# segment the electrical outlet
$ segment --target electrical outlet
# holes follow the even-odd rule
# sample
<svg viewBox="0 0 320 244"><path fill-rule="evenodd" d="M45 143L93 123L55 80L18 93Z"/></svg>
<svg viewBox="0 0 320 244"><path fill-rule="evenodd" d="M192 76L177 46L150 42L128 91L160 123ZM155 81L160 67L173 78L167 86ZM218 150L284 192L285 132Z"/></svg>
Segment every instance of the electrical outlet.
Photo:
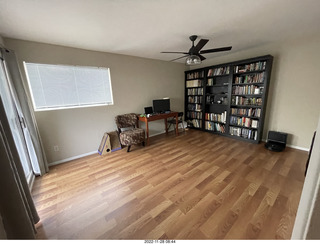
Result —
<svg viewBox="0 0 320 244"><path fill-rule="evenodd" d="M55 152L59 151L59 146L55 145L53 148Z"/></svg>

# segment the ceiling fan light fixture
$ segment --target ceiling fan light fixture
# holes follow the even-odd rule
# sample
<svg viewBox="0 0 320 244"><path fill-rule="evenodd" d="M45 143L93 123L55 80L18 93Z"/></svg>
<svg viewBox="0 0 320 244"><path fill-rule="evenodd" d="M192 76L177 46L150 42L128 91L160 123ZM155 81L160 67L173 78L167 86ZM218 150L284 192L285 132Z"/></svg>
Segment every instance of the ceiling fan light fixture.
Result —
<svg viewBox="0 0 320 244"><path fill-rule="evenodd" d="M212 49L202 50L202 49L206 44L209 40L207 39L202 39L195 45L194 46L194 41L196 40L198 36L194 35L193 35L188 38L192 41L192 45L191 47L188 51L184 52L179 51L177 52L160 52L163 53L171 53L184 54L183 56L176 58L170 61L174 61L187 57L186 61L185 59L185 64L188 65L197 65L202 63L202 61L206 59L202 54L213 53L217 52L228 51L232 49L232 46L216 48Z"/></svg>
<svg viewBox="0 0 320 244"><path fill-rule="evenodd" d="M201 60L199 56L195 55L192 55L188 56L185 63L187 64L185 65L196 65L201 64Z"/></svg>

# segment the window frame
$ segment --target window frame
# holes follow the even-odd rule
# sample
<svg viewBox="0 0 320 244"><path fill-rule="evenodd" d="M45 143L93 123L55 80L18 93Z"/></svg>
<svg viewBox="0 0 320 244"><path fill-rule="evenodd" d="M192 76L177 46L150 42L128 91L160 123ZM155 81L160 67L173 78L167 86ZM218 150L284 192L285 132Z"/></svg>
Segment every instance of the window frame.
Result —
<svg viewBox="0 0 320 244"><path fill-rule="evenodd" d="M29 62L23 61L23 64L25 73L27 80L29 91L31 97L33 108L35 112L48 111L60 110L69 109L81 108L96 107L114 105L113 93L112 86L111 77L111 73L110 68L105 67L87 66L76 65L58 64L37 63L33 62ZM30 80L29 75L27 71L27 64L46 65L51 66L70 67L74 68L75 67L79 68L102 69L107 70L108 76L109 81L110 97L111 102L104 103L88 104L82 104L75 106L76 105L66 106L60 106L44 108L37 108L36 105Z"/></svg>

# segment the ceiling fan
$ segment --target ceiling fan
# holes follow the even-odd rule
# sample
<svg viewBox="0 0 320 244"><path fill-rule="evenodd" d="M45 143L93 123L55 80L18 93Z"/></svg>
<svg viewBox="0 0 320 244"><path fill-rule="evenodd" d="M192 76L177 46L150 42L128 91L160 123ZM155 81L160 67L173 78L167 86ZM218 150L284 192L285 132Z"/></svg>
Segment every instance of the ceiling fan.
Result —
<svg viewBox="0 0 320 244"><path fill-rule="evenodd" d="M207 39L201 39L196 46L194 46L194 42L197 38L199 36L195 35L193 35L188 38L192 41L192 46L189 50L188 52L160 52L163 53L169 53L186 54L183 56L172 60L170 61L174 61L182 58L187 57L186 62L187 65L191 65L200 64L202 60L204 60L206 59L202 54L218 52L224 51L228 51L232 49L232 46L217 48L213 49L201 50L206 44L209 40Z"/></svg>

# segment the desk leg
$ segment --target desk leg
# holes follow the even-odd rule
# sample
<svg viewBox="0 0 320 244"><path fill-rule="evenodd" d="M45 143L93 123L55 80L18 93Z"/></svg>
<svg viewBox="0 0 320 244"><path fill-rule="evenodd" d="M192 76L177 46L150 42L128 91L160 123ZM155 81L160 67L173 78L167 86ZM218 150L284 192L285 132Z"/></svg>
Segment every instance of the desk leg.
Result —
<svg viewBox="0 0 320 244"><path fill-rule="evenodd" d="M178 126L178 116L176 116L176 135L179 135Z"/></svg>
<svg viewBox="0 0 320 244"><path fill-rule="evenodd" d="M164 119L165 125L166 134L168 134L168 130L167 119L166 118Z"/></svg>
<svg viewBox="0 0 320 244"><path fill-rule="evenodd" d="M147 145L149 145L149 134L148 121L146 121L146 126L147 140Z"/></svg>

